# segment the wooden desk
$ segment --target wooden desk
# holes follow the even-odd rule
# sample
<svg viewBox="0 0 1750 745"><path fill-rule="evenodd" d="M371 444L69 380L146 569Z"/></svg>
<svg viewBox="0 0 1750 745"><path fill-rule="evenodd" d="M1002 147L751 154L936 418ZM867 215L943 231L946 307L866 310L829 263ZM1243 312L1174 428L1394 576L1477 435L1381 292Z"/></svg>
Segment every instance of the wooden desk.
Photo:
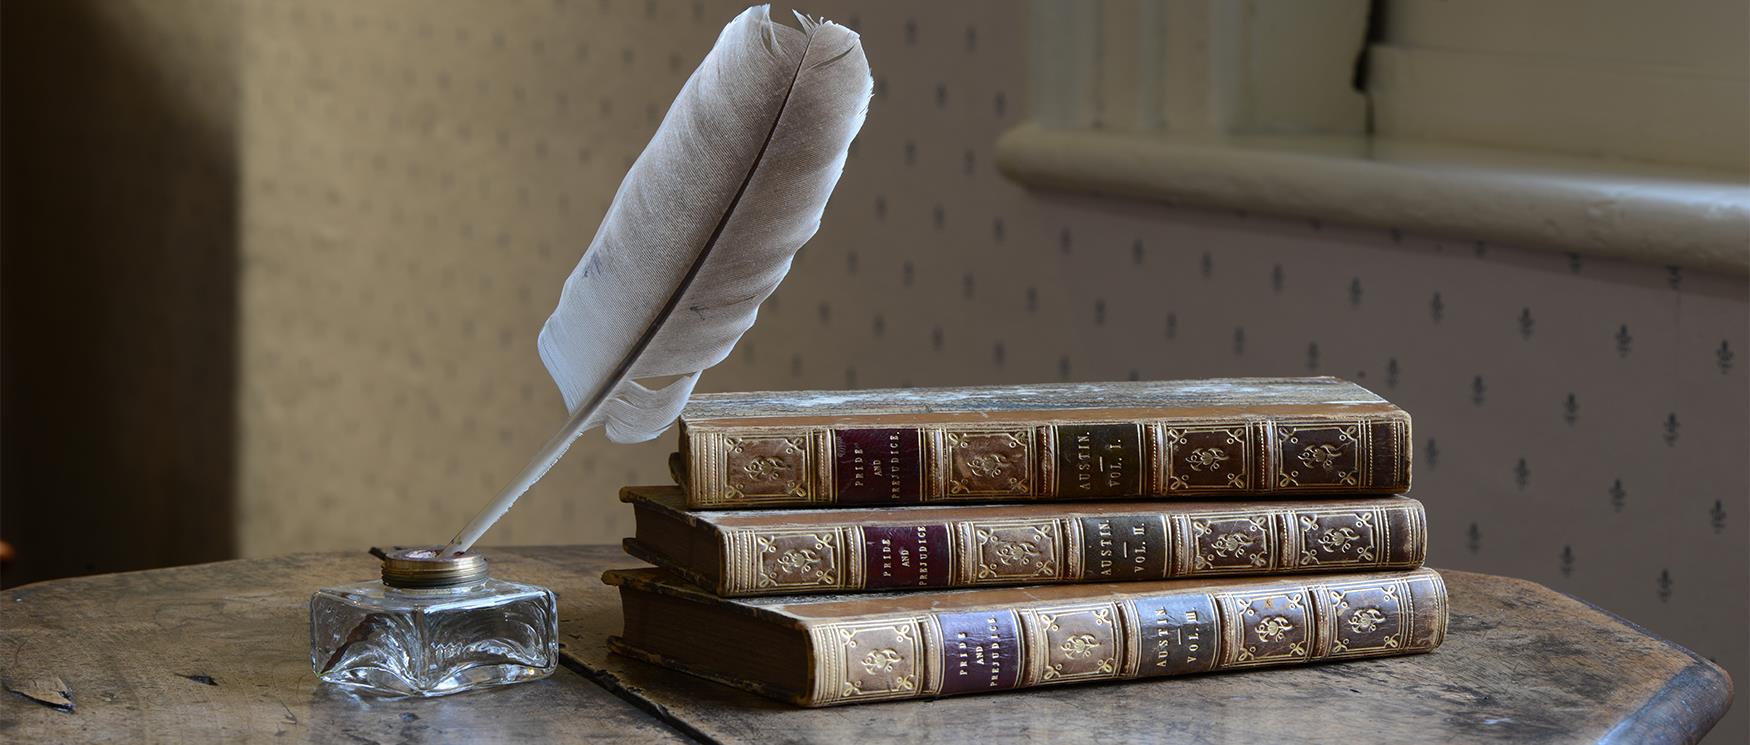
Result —
<svg viewBox="0 0 1750 745"><path fill-rule="evenodd" d="M637 565L613 546L502 549L489 551L498 577L547 585L559 592L567 668L538 683L433 700L391 701L358 697L319 685L309 669L306 604L314 588L373 576L375 562L364 554L309 554L55 581L17 588L0 596L0 673L9 692L0 704L0 737L9 742L317 742L370 743L684 741L686 737L723 742L1270 742L1369 744L1420 742L1688 742L1699 738L1726 712L1732 691L1728 677L1710 662L1593 606L1524 581L1459 572L1445 573L1453 596L1448 642L1432 655L1105 686L1068 687L986 696L801 710L607 653L602 640L620 629L617 593L596 579L605 568Z"/></svg>

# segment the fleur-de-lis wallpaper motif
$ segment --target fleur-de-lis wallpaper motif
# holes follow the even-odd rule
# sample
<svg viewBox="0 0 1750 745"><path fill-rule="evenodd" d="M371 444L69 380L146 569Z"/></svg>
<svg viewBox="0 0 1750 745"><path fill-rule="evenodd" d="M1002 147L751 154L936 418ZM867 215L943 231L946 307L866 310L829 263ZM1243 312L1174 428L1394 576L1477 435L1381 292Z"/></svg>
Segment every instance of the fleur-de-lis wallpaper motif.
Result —
<svg viewBox="0 0 1750 745"><path fill-rule="evenodd" d="M1514 467L1513 472L1514 482L1517 488L1522 490L1528 485L1531 473L1526 458L1520 457Z"/></svg>
<svg viewBox="0 0 1750 745"><path fill-rule="evenodd" d="M1563 413L1562 415L1565 423L1572 427L1577 422L1579 411L1579 404L1575 393L1569 392L1562 406Z"/></svg>
<svg viewBox="0 0 1750 745"><path fill-rule="evenodd" d="M1620 326L1619 330L1615 336L1616 349L1619 356L1625 358L1629 355L1632 349L1633 337L1630 333L1628 325L1625 323Z"/></svg>
<svg viewBox="0 0 1750 745"><path fill-rule="evenodd" d="M1730 346L1729 341L1722 340L1719 347L1716 351L1714 356L1721 375L1729 374L1732 367L1735 355Z"/></svg>
<svg viewBox="0 0 1750 745"><path fill-rule="evenodd" d="M1663 424L1661 437L1667 446L1675 446L1679 438L1680 430L1680 425L1678 417L1676 413L1673 412L1668 414Z"/></svg>
<svg viewBox="0 0 1750 745"><path fill-rule="evenodd" d="M1320 361L1320 352L1318 342L1313 342L1308 345L1306 353L1306 367L1309 371L1318 369Z"/></svg>
<svg viewBox="0 0 1750 745"><path fill-rule="evenodd" d="M1482 375L1476 375L1473 379L1471 386L1471 399L1473 404L1477 406L1481 406L1485 403L1487 390L1486 384Z"/></svg>
<svg viewBox="0 0 1750 745"><path fill-rule="evenodd" d="M1525 340L1529 341L1533 334L1535 326L1535 321L1529 307L1524 307L1518 318L1517 323L1520 336Z"/></svg>
<svg viewBox="0 0 1750 745"><path fill-rule="evenodd" d="M1723 506L1722 500L1716 499L1708 513L1709 517L1709 523L1715 534L1720 534L1725 530L1727 514Z"/></svg>
<svg viewBox="0 0 1750 745"><path fill-rule="evenodd" d="M1351 307L1356 307L1360 306L1363 296L1363 290L1360 278L1356 277L1351 280L1348 290L1349 303Z"/></svg>
<svg viewBox="0 0 1750 745"><path fill-rule="evenodd" d="M1564 545L1560 554L1560 572L1565 577L1571 576L1574 568L1574 554L1571 545Z"/></svg>
<svg viewBox="0 0 1750 745"><path fill-rule="evenodd" d="M1627 496L1627 492L1621 479L1617 477L1613 482L1608 491L1610 502L1614 512L1620 513L1624 506Z"/></svg>
<svg viewBox="0 0 1750 745"><path fill-rule="evenodd" d="M1439 291L1435 291L1429 304L1430 312L1430 316L1433 322L1437 324L1443 320L1445 308L1445 304Z"/></svg>
<svg viewBox="0 0 1750 745"><path fill-rule="evenodd" d="M1478 523L1472 522L1469 527L1466 533L1466 546L1469 552L1473 554L1478 553L1481 547L1482 536Z"/></svg>
<svg viewBox="0 0 1750 745"><path fill-rule="evenodd" d="M1672 594L1674 582L1668 569L1661 569L1657 582L1657 591L1658 599L1662 602L1668 602Z"/></svg>

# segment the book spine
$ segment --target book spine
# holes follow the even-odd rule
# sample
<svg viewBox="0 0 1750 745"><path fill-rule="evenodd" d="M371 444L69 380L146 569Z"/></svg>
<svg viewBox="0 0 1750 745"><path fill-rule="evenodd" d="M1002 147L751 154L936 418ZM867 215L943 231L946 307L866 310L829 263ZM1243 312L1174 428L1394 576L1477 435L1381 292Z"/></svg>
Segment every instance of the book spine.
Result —
<svg viewBox="0 0 1750 745"><path fill-rule="evenodd" d="M802 703L817 706L998 691L1035 686L1170 676L1351 658L1388 656L1430 651L1442 642L1447 624L1447 599L1442 579L1430 569L1404 575L1248 587L1231 591L1194 592L963 612L943 612L819 623L810 627L814 663L813 690Z"/></svg>
<svg viewBox="0 0 1750 745"><path fill-rule="evenodd" d="M829 525L724 529L719 535L722 553L717 593L731 596L1070 582L1105 582L1247 574L1270 574L1415 568L1425 559L1427 539L1426 513L1415 500L1393 499L1334 505L1312 504L1301 507L1110 515L920 521L878 525Z"/></svg>
<svg viewBox="0 0 1750 745"><path fill-rule="evenodd" d="M682 437L689 505L696 508L788 507L825 504L888 505L959 501L1020 501L1036 499L1103 499L1146 496L1159 498L1333 493L1398 493L1410 488L1410 418L1398 412L1380 416L1038 424L992 424L881 428L686 427Z"/></svg>

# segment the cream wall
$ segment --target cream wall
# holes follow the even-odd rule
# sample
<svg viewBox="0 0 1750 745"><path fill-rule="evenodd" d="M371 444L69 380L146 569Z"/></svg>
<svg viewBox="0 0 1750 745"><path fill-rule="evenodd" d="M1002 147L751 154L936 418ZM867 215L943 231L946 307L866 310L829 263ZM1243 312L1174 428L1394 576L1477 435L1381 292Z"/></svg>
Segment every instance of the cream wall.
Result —
<svg viewBox="0 0 1750 745"><path fill-rule="evenodd" d="M808 8L862 30L878 94L821 231L731 359L703 376L702 391L1313 373L1348 376L1401 403L1416 417L1417 491L1433 515L1433 564L1530 577L1600 604L1712 657L1745 681L1750 492L1743 453L1750 440L1750 312L1744 280L1386 230L1025 193L990 168L993 139L1024 116L1026 20L1018 4L826 3ZM563 408L535 353L535 335L625 170L735 5L719 2L428 2L248 4L242 29L239 542L245 555L445 540L561 423ZM640 446L611 446L592 434L489 536L489 544L615 542L630 531L630 513L614 500L620 484L663 481L670 439ZM1716 736L1721 743L1744 739L1742 703Z"/></svg>

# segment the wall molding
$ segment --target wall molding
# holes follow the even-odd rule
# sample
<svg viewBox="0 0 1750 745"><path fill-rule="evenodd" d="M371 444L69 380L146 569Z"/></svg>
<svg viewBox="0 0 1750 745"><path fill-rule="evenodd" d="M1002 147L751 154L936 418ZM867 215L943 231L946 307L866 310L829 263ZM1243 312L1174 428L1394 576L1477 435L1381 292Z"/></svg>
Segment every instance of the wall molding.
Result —
<svg viewBox="0 0 1750 745"><path fill-rule="evenodd" d="M996 144L996 164L1007 177L1025 186L1214 208L1230 208L1506 243L1518 246L1618 258L1738 275L1750 275L1750 188L1739 175L1527 154L1493 149L1442 146L1343 136L1303 136L1190 138L1157 133L1127 133L1085 129L1051 129L1028 123L1005 133Z"/></svg>

